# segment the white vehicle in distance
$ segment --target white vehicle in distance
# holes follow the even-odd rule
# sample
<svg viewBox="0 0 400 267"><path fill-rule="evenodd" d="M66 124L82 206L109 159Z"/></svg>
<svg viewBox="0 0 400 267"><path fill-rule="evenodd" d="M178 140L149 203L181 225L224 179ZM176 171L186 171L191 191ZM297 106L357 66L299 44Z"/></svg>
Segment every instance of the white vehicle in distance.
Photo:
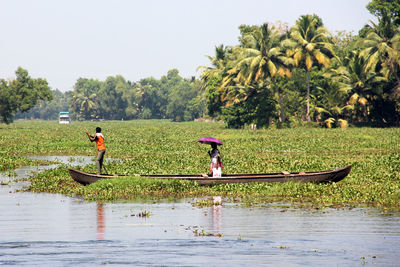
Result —
<svg viewBox="0 0 400 267"><path fill-rule="evenodd" d="M70 124L70 121L69 112L60 112L59 115L59 123L62 124Z"/></svg>

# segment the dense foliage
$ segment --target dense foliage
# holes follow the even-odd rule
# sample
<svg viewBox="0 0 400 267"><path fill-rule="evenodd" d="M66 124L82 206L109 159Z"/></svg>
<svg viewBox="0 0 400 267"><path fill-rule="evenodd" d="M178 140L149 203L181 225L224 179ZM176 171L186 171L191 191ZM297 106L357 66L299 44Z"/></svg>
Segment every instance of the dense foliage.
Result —
<svg viewBox="0 0 400 267"><path fill-rule="evenodd" d="M324 28L322 19L315 15L305 15L300 17L291 29L282 25L264 24L260 26L240 25L240 44L236 46L218 46L215 50L215 57L209 57L212 66L204 69L201 77L205 88L208 111L210 115L224 119L229 126L238 127L254 123L265 126L272 122L277 124L292 125L302 121L312 121L327 127L345 127L350 123L356 125L365 124L377 126L391 126L400 124L400 6L396 1L374 0L366 7L371 13L377 16L379 23L365 26L357 35L341 32L333 35ZM252 110L259 109L267 105L273 108L266 112L261 112L254 116L243 116L239 119L231 114L243 114L244 106L248 106L250 101ZM267 99L258 96L258 101L254 103L254 95L266 94L265 90L271 96Z"/></svg>
<svg viewBox="0 0 400 267"><path fill-rule="evenodd" d="M52 96L52 100L48 101L44 100L39 100L37 104L32 108L28 111L23 112L19 111L15 114L15 119L30 119L53 120L58 120L59 112L64 111L69 111L69 104L68 104L70 92L63 93L58 90L52 90L51 92Z"/></svg>
<svg viewBox="0 0 400 267"><path fill-rule="evenodd" d="M104 82L92 79L81 78L77 81L71 94L70 106L70 110L74 119L81 120L97 119L118 120L143 119L170 119L174 121L188 121L202 116L205 111L205 104L199 81L192 79L188 80L181 77L176 69L172 69L159 80L152 78L143 79L136 83L125 80L122 76L108 77Z"/></svg>
<svg viewBox="0 0 400 267"><path fill-rule="evenodd" d="M28 71L20 67L15 72L17 78L9 80L0 79L0 122L3 122L7 124L12 122L17 111L25 112L34 107L39 100L45 100L47 101L52 99L51 91L46 80L40 78L34 79L29 76Z"/></svg>
<svg viewBox="0 0 400 267"><path fill-rule="evenodd" d="M256 131L227 129L222 123L204 123L196 122L176 123L165 120L133 120L135 121L89 122L74 122L70 125L61 125L54 122L37 121L33 122L20 121L0 128L0 169L12 169L17 166L36 163L23 157L23 155L70 155L73 162L75 155L94 155L94 150L85 133L84 128L93 129L100 125L106 138L107 153L106 158L120 158L121 162L105 162L108 172L132 175L127 177L99 182L85 187L73 181L70 177L65 166L42 173L32 179L31 191L61 193L72 196L81 196L86 199L108 201L143 198L191 197L220 195L231 201L239 201L251 204L261 204L273 201L290 202L303 206L326 207L354 206L363 205L378 207L384 210L400 209L400 128L371 128L325 129L317 128L269 129ZM207 172L209 167L208 146L195 142L198 138L212 135L224 141L221 151L225 173L242 173L325 170L352 164L353 168L349 176L339 183L333 184L274 184L264 183L221 185L210 187L200 187L193 183L183 182L151 181L133 176L133 174L195 174ZM93 164L82 168L87 171L93 171L97 167Z"/></svg>
<svg viewBox="0 0 400 267"><path fill-rule="evenodd" d="M385 127L400 126L400 3L390 0L372 0L366 7L377 19L377 23L366 24L357 34L342 32L332 34L324 26L323 19L315 15L302 15L290 29L286 24L239 25L239 46L220 45L215 48L215 56L208 56L211 66L202 68L201 79L180 77L178 70L173 69L159 79L151 77L132 82L119 75L109 77L104 81L87 78L78 78L72 91L63 94L55 89L52 102L40 101L31 111L27 113L40 99L49 100L50 96L36 90L24 90L31 87L16 84L20 77L8 84L4 79L0 84L0 112L4 122L11 122L15 112L19 110L18 118L54 119L60 111L70 111L74 120L96 120L169 119L173 121L189 121L199 118L223 120L229 128L240 128L251 124L266 128L272 124L282 127L292 127L305 123L328 127L346 127L350 124ZM42 79L34 88L47 87ZM19 69L16 76L22 76Z"/></svg>

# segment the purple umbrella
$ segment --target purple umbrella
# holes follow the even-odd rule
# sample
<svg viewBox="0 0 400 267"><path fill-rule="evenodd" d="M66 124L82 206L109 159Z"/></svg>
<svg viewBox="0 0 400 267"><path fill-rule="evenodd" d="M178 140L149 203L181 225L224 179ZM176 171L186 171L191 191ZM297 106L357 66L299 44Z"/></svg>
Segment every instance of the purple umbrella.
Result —
<svg viewBox="0 0 400 267"><path fill-rule="evenodd" d="M222 141L219 140L215 138L211 137L205 137L201 138L197 141L203 144L209 144L216 143L218 145L223 145Z"/></svg>

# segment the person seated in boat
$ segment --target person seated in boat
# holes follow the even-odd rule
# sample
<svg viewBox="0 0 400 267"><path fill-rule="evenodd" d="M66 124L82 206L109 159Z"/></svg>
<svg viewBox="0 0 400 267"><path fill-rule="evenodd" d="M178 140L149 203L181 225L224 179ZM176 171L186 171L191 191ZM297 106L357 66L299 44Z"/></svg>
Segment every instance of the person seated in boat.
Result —
<svg viewBox="0 0 400 267"><path fill-rule="evenodd" d="M96 164L97 168L97 174L101 174L101 171L103 164L104 155L106 151L104 137L102 133L101 134L101 129L102 128L98 127L96 129L96 135L94 136L90 135L87 129L86 132L86 133L88 137L91 142L96 142L97 152Z"/></svg>
<svg viewBox="0 0 400 267"><path fill-rule="evenodd" d="M212 150L210 151L208 151L208 153L211 159L210 168L210 176L215 177L221 177L222 175L222 162L220 152L217 147L217 144L215 143L211 143L211 146Z"/></svg>

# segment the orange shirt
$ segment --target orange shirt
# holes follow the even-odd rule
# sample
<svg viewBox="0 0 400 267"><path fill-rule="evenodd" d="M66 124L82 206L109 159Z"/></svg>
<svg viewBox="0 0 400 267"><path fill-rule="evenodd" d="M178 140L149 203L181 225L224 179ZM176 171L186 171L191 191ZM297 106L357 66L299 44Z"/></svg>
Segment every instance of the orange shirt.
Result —
<svg viewBox="0 0 400 267"><path fill-rule="evenodd" d="M101 133L96 133L96 137L97 137L95 141L96 141L97 149L100 150L105 150L105 146L104 137Z"/></svg>

